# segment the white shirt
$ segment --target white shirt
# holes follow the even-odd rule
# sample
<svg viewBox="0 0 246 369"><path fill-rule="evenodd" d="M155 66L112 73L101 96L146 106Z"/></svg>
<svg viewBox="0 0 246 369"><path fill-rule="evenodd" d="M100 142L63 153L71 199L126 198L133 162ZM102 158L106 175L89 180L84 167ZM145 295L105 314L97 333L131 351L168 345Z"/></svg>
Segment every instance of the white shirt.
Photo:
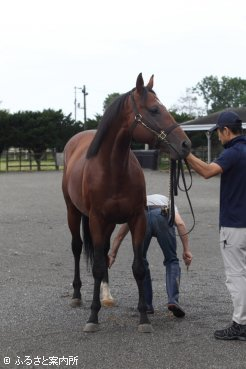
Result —
<svg viewBox="0 0 246 369"><path fill-rule="evenodd" d="M167 197L163 195L157 194L153 194L151 195L147 195L147 206L157 205L162 206L167 206L169 205L169 201L168 197ZM175 206L175 211L178 212L176 205Z"/></svg>

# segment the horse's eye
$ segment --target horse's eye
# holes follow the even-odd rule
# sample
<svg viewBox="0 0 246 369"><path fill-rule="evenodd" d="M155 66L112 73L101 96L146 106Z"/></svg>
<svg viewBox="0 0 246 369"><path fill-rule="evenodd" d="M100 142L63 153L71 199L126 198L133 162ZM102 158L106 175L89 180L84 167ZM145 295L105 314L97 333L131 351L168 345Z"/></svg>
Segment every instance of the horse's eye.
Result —
<svg viewBox="0 0 246 369"><path fill-rule="evenodd" d="M153 108L149 108L149 112L153 115L160 113L159 112L159 111L158 107L151 107Z"/></svg>

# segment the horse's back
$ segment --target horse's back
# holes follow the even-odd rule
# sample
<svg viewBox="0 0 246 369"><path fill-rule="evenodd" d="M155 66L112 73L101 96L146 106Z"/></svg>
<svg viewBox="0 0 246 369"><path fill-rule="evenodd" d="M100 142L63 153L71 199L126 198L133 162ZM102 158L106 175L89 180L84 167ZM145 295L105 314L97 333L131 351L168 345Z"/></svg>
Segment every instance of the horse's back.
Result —
<svg viewBox="0 0 246 369"><path fill-rule="evenodd" d="M86 153L89 146L96 133L96 130L90 130L86 131L80 132L73 136L67 143L64 149L64 165L66 168L71 160L75 160L82 155Z"/></svg>

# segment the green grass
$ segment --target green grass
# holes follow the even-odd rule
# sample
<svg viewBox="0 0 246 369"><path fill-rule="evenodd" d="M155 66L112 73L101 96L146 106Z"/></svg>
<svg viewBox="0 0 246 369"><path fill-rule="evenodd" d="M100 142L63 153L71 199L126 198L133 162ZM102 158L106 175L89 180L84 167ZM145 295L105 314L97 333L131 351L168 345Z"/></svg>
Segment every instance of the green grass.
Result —
<svg viewBox="0 0 246 369"><path fill-rule="evenodd" d="M22 159L21 164L19 160L10 160L8 164L8 172L30 171L36 171L38 170L37 163L34 161L30 162L29 160L23 160ZM56 166L54 161L50 160L42 161L41 162L41 171L48 171L57 170ZM7 165L6 160L0 160L0 172L7 172ZM60 167L59 165L59 169L62 169L61 165Z"/></svg>
<svg viewBox="0 0 246 369"><path fill-rule="evenodd" d="M169 170L170 166L170 162L168 158L165 156L160 156L159 161L159 170Z"/></svg>
<svg viewBox="0 0 246 369"><path fill-rule="evenodd" d="M20 160L9 160L8 165L8 172L24 172L37 171L37 165L36 161L32 160L33 161L22 159L20 164ZM55 163L55 162L52 157L51 159L41 161L41 171L53 171L57 170ZM161 170L169 170L170 164L169 160L167 156L161 155L159 158L159 164L158 169ZM1 157L0 162L0 172L7 172L7 168L6 159ZM63 166L59 166L59 170L63 170Z"/></svg>

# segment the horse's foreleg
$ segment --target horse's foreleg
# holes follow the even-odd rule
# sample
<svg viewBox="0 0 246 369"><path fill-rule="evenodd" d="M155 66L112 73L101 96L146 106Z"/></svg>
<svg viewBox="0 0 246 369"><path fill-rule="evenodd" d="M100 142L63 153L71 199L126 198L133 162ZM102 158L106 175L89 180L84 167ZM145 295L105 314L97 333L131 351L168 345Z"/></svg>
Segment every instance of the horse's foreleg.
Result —
<svg viewBox="0 0 246 369"><path fill-rule="evenodd" d="M94 279L94 283L93 300L91 306L91 313L88 321L84 329L85 332L94 332L99 329L98 324L98 314L101 307L100 296L100 288L102 280L105 278L107 279L108 273L107 255L110 247L110 237L116 225L111 224L107 225L102 222L98 222L97 218L92 216L90 219L91 223L90 224L91 229L96 229L98 232L91 232L92 234L94 249L94 260L92 270L93 275Z"/></svg>
<svg viewBox="0 0 246 369"><path fill-rule="evenodd" d="M149 319L147 315L147 307L145 302L144 287L145 269L144 264L142 258L142 246L138 246L140 247L133 247L134 253L134 258L133 262L132 267L133 274L137 284L139 293L138 309L140 314L139 331L143 328L145 329L144 325L150 325L150 323Z"/></svg>
<svg viewBox="0 0 246 369"><path fill-rule="evenodd" d="M105 307L110 307L115 306L115 301L111 294L109 286L108 271L107 269L106 271L103 278L103 279L101 283L101 305Z"/></svg>
<svg viewBox="0 0 246 369"><path fill-rule="evenodd" d="M130 224L130 228L132 233L132 235L134 258L132 266L132 271L138 287L139 295L138 309L140 314L140 320L138 328L139 332L149 333L153 331L151 324L147 315L147 308L145 300L144 290L144 286L145 270L143 258L143 249L142 251L143 243L143 236L145 232L145 217L144 220L139 219L134 225L133 228Z"/></svg>
<svg viewBox="0 0 246 369"><path fill-rule="evenodd" d="M103 255L103 250L100 249L95 247L94 254L94 260L92 270L93 275L94 279L94 283L93 298L91 306L91 313L89 318L85 326L84 331L85 332L94 332L98 330L99 330L98 321L98 314L101 307L100 296L100 288L101 282L105 273L107 266L105 262L105 259Z"/></svg>
<svg viewBox="0 0 246 369"><path fill-rule="evenodd" d="M109 286L109 279L108 272L108 268L106 268L106 270L104 274L103 279L101 283L101 305L105 307L110 307L115 306L115 301L111 294ZM105 256L106 263L108 266L108 252L110 248L110 240L109 240L105 249L105 252L104 256Z"/></svg>

